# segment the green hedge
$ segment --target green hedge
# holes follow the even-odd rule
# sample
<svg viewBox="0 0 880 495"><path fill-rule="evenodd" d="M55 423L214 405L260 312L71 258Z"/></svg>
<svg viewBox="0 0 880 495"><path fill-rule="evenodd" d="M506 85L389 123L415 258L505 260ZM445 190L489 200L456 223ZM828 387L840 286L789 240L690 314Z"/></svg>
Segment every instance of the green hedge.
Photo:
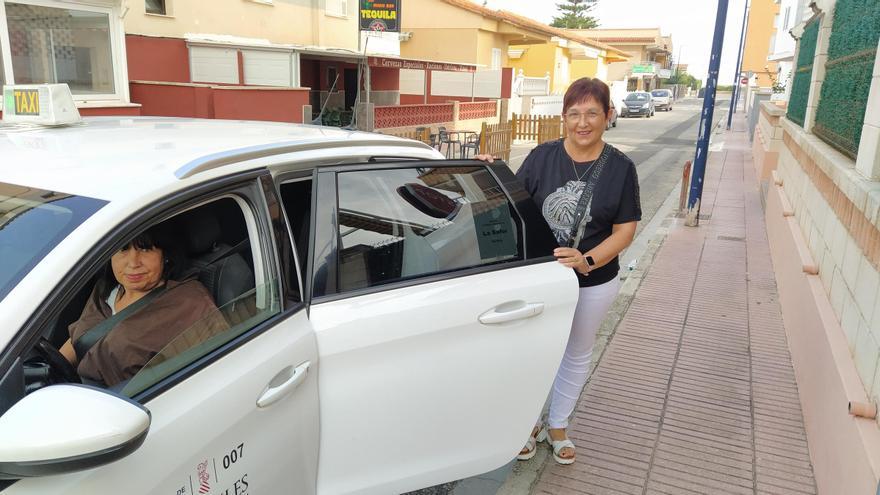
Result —
<svg viewBox="0 0 880 495"><path fill-rule="evenodd" d="M862 130L880 34L880 3L876 0L837 0L835 9L825 77L822 87L813 132L834 147L853 158L857 155Z"/></svg>
<svg viewBox="0 0 880 495"><path fill-rule="evenodd" d="M799 43L798 55L792 83L792 87L786 116L792 121L803 127L807 103L809 95L813 64L819 28L819 20L815 19L805 26L804 32Z"/></svg>

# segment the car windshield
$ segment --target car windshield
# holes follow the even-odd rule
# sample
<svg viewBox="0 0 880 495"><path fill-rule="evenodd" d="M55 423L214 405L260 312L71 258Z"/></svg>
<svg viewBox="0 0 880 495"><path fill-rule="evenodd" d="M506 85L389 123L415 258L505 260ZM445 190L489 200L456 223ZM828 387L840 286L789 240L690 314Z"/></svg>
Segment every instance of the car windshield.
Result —
<svg viewBox="0 0 880 495"><path fill-rule="evenodd" d="M657 91L652 91L652 96L657 97L664 97L668 96L668 91L664 90L655 90Z"/></svg>
<svg viewBox="0 0 880 495"><path fill-rule="evenodd" d="M648 94L646 93L632 93L626 97L626 101L647 101L648 99Z"/></svg>
<svg viewBox="0 0 880 495"><path fill-rule="evenodd" d="M0 300L4 299L9 292L60 242L72 231L106 203L96 199L40 189L9 184L0 182Z"/></svg>

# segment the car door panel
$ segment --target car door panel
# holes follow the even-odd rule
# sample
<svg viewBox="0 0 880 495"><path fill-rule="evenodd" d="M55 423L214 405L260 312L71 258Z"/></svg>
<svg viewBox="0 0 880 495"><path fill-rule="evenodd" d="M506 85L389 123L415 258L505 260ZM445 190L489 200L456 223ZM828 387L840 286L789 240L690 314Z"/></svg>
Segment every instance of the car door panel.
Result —
<svg viewBox="0 0 880 495"><path fill-rule="evenodd" d="M316 332L321 361L320 397L322 425L318 483L319 493L395 493L486 472L513 459L539 415L564 350L576 301L576 281L564 267L552 262L502 270L313 305L311 316ZM544 305L543 311L529 318L489 325L478 322L481 315L498 306L521 301Z"/></svg>
<svg viewBox="0 0 880 495"><path fill-rule="evenodd" d="M421 211L433 207L454 213L427 229L430 219L419 217L395 196L396 206L371 206L371 195L337 206L358 182L372 178L338 178L329 170L318 174L318 190L325 190L317 206L316 267L313 276L321 283L309 311L316 333L321 364L319 395L321 406L321 432L318 479L318 493L398 493L482 473L503 465L516 455L540 413L564 351L578 295L577 281L572 272L546 256L553 239L539 212L508 169L492 166L493 176L515 210L516 228L520 248L532 246L532 255L475 267L468 253L458 253L460 269L429 274L434 263L443 264L444 253L435 252L436 260L421 261L422 276L406 264L420 265L404 248L384 248L391 243L404 243L417 236L427 240L441 227L454 236L463 230L485 236L485 219L481 218L479 227L459 215L481 215L497 210L499 196L485 175L472 173L474 163L385 165L387 169L413 168L422 182L400 173L402 188L386 182L399 176L377 166L367 172L374 173L376 194L398 195L413 203L401 188L422 192ZM372 249L365 259L374 264L376 256L395 256L402 269L380 262L368 268L349 261L337 268L337 252ZM451 192L442 171L444 166L465 188L461 197ZM346 285L374 284L376 275L391 277L392 283L346 291ZM353 225L385 233L389 240L352 232ZM444 198L425 190L433 188L461 204L454 209ZM424 239L410 253L432 254ZM322 235L322 226L345 231L340 235ZM473 202L468 191L491 194ZM468 237L461 245L487 249ZM350 266L367 276L343 273ZM423 230L414 234L406 225ZM441 248L458 252L447 243ZM356 242L344 240L361 235Z"/></svg>
<svg viewBox="0 0 880 495"><path fill-rule="evenodd" d="M231 495L279 493L279 487L289 487L292 493L313 493L317 464L314 455L318 445L317 376L312 371L294 392L266 408L258 408L256 401L280 370L306 362L316 363L314 335L305 311L299 311L147 403L152 419L150 430L144 444L132 454L114 463L86 471L57 476L19 480L3 494L84 494L111 493L190 495L194 494ZM278 452L274 447L280 444L286 447Z"/></svg>

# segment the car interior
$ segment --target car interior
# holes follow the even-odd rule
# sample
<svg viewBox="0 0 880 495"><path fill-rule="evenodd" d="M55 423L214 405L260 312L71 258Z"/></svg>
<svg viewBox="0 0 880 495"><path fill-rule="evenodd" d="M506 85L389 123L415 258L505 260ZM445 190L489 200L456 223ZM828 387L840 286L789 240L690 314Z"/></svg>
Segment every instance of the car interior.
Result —
<svg viewBox="0 0 880 495"><path fill-rule="evenodd" d="M310 236L312 200L312 180L310 177L283 183L279 187L282 204L288 219L296 247L300 268L304 275L307 268Z"/></svg>
<svg viewBox="0 0 880 495"><path fill-rule="evenodd" d="M182 279L197 278L210 293L221 313L232 329L253 317L258 312L256 308L254 264L247 226L241 207L234 199L226 197L178 214L167 221L179 236L178 241L185 255L185 264ZM78 381L76 376L65 376L56 369L64 363L53 362L60 354L52 358L47 355L53 353L46 347L57 349L69 339L68 326L78 319L99 276L97 273L79 289L69 302L55 317L44 333L45 338L25 363L25 394L52 383Z"/></svg>

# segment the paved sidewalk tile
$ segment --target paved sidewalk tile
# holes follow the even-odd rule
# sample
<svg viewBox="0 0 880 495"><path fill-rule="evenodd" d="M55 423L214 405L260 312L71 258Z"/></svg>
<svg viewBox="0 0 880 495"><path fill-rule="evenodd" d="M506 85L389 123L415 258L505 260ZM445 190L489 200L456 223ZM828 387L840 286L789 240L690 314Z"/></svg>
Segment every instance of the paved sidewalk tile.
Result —
<svg viewBox="0 0 880 495"><path fill-rule="evenodd" d="M710 153L701 211L705 218L698 229L674 224L578 403L568 434L577 446L578 461L570 466L557 466L551 459L533 488L533 494L816 494L816 489L795 379L781 317L761 204L742 117L738 117L733 130L715 138L725 141L721 151Z"/></svg>

